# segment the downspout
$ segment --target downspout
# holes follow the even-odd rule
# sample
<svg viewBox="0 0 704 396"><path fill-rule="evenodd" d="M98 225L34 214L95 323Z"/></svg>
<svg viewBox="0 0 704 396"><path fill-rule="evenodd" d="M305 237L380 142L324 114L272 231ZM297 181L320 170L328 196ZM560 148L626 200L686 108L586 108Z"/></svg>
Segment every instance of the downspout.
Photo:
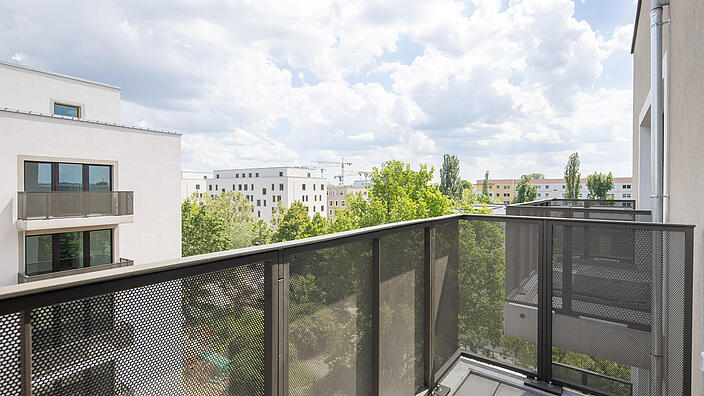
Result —
<svg viewBox="0 0 704 396"><path fill-rule="evenodd" d="M651 84L651 198L652 222L663 223L664 195L664 127L663 110L664 106L662 72L662 42L663 6L669 4L669 0L651 0L650 15L650 51L651 61L650 66ZM651 331L651 356L650 395L663 395L664 376L663 363L663 311L664 303L663 298L667 293L662 292L666 286L663 282L664 276L667 272L663 253L663 234L656 231L653 234L652 302L651 307L652 312Z"/></svg>

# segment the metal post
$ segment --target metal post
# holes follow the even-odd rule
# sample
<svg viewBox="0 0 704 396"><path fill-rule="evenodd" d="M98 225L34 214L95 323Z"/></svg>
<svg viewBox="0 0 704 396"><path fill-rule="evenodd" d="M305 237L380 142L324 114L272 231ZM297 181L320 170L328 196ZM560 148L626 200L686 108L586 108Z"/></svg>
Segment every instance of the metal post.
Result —
<svg viewBox="0 0 704 396"><path fill-rule="evenodd" d="M264 279L265 287L264 304L265 308L264 323L265 336L264 341L264 376L265 386L264 393L268 396L276 396L278 393L278 376L279 328L279 289L278 285L279 281L279 269L280 265L276 259L276 262L264 262Z"/></svg>
<svg viewBox="0 0 704 396"><path fill-rule="evenodd" d="M32 376L32 344L31 311L26 310L21 312L21 325L20 329L21 335L21 347L20 351L21 365L21 394L25 396L31 396L32 392L32 386L31 382Z"/></svg>
<svg viewBox="0 0 704 396"><path fill-rule="evenodd" d="M435 238L435 226L430 226L424 228L424 321L424 378L426 386L431 390L434 386L434 371L433 367L434 357L434 329L435 325L434 317L435 313L434 298L434 270Z"/></svg>
<svg viewBox="0 0 704 396"><path fill-rule="evenodd" d="M545 382L550 382L552 378L552 267L551 262L552 252L552 230L553 224L546 220L541 221L540 238L540 251L538 265L538 375L538 379Z"/></svg>
<svg viewBox="0 0 704 396"><path fill-rule="evenodd" d="M373 238L372 241L372 382L372 396L380 396L380 305L380 242L379 238Z"/></svg>
<svg viewBox="0 0 704 396"><path fill-rule="evenodd" d="M279 254L278 293L279 301L279 346L278 350L279 368L279 383L278 396L289 396L289 294L290 266L288 258L284 251L280 249Z"/></svg>

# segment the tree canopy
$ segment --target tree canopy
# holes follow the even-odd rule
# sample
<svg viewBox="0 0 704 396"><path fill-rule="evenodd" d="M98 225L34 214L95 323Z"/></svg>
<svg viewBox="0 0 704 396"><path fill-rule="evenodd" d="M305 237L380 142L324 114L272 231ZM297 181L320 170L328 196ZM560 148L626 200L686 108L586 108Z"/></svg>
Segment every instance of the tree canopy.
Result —
<svg viewBox="0 0 704 396"><path fill-rule="evenodd" d="M609 191L613 188L614 184L613 180L613 176L611 172L609 172L608 175L600 173L595 173L587 177L587 186L589 190L591 197L595 199L607 199Z"/></svg>
<svg viewBox="0 0 704 396"><path fill-rule="evenodd" d="M490 195L489 194L489 171L487 170L485 174L485 175L482 188L482 194L484 194L486 196Z"/></svg>
<svg viewBox="0 0 704 396"><path fill-rule="evenodd" d="M578 199L581 186L581 173L579 172L580 162L578 152L574 152L569 158L567 164L565 168L564 179L566 184L565 199Z"/></svg>
<svg viewBox="0 0 704 396"><path fill-rule="evenodd" d="M516 194L512 203L518 203L529 202L535 200L537 196L537 189L535 185L528 184L534 174L531 175L523 175L518 185L516 190Z"/></svg>
<svg viewBox="0 0 704 396"><path fill-rule="evenodd" d="M460 178L459 174L460 170L460 164L458 158L454 155L444 154L443 164L440 170L440 178L441 180L439 188L441 192L451 199L457 199L461 198L462 191L460 185Z"/></svg>

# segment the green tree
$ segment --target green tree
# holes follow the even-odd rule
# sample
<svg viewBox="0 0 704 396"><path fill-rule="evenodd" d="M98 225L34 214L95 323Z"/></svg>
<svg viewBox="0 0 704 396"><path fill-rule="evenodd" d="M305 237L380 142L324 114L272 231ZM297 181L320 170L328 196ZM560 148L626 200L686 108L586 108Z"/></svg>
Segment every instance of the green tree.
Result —
<svg viewBox="0 0 704 396"><path fill-rule="evenodd" d="M280 210L280 219L277 218L276 230L272 237L272 242L277 242L288 241L302 238L310 220L307 207L297 200L287 209Z"/></svg>
<svg viewBox="0 0 704 396"><path fill-rule="evenodd" d="M577 151L570 156L567 164L565 168L564 178L566 185L565 199L578 199L581 186L581 174L579 171L580 163L579 156Z"/></svg>
<svg viewBox="0 0 704 396"><path fill-rule="evenodd" d="M205 208L208 213L222 220L225 226L227 234L231 241L231 248L234 249L246 247L253 245L255 240L260 237L265 231L260 228L265 226L264 222L259 223L253 216L253 205L242 193L231 191L205 198Z"/></svg>
<svg viewBox="0 0 704 396"><path fill-rule="evenodd" d="M460 169L460 164L458 158L454 155L444 154L443 164L440 170L440 177L441 181L439 187L441 192L451 199L457 199L461 198L460 179L459 173Z"/></svg>
<svg viewBox="0 0 704 396"><path fill-rule="evenodd" d="M609 191L613 188L614 184L613 180L613 176L610 171L607 175L600 173L595 173L587 177L587 186L589 190L591 197L595 199L607 199Z"/></svg>
<svg viewBox="0 0 704 396"><path fill-rule="evenodd" d="M474 193L474 187L470 181L463 179L459 182L459 191L460 193L459 198L460 200L464 191L465 190L470 190Z"/></svg>
<svg viewBox="0 0 704 396"><path fill-rule="evenodd" d="M529 183L532 178L532 175L523 175L517 187L515 196L512 203L518 203L529 202L535 200L537 196L537 190L536 186Z"/></svg>
<svg viewBox="0 0 704 396"><path fill-rule="evenodd" d="M482 188L482 192L485 196L489 196L489 171L487 170L485 174L485 178L484 179Z"/></svg>
<svg viewBox="0 0 704 396"><path fill-rule="evenodd" d="M529 180L536 180L543 179L545 178L544 174L540 173L533 173L526 175L527 176L531 179Z"/></svg>
<svg viewBox="0 0 704 396"><path fill-rule="evenodd" d="M371 176L372 186L368 191L367 199L356 193L348 202L348 209L339 213L335 222L331 224L330 231L334 232L408 220L440 216L450 213L451 202L440 190L437 184L432 184L433 169L428 169L426 165L421 165L418 171L411 170L410 165L399 161L388 161L379 168L374 168Z"/></svg>
<svg viewBox="0 0 704 396"><path fill-rule="evenodd" d="M182 215L182 257L228 250L232 248L232 241L228 234L226 224L223 220L207 210L204 203L191 199L183 201L181 209Z"/></svg>

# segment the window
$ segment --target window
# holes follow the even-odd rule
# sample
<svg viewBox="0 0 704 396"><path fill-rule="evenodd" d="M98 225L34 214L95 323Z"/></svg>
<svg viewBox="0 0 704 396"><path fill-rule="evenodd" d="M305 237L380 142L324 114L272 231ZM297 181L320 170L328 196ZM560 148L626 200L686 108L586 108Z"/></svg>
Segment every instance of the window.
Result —
<svg viewBox="0 0 704 396"><path fill-rule="evenodd" d="M340 195L344 195L345 194L344 190L341 190L340 193Z"/></svg>
<svg viewBox="0 0 704 396"><path fill-rule="evenodd" d="M510 189L510 186L509 185L505 185L504 188L505 189Z"/></svg>
<svg viewBox="0 0 704 396"><path fill-rule="evenodd" d="M242 191L242 186L240 183L238 186L238 191Z"/></svg>
<svg viewBox="0 0 704 396"><path fill-rule="evenodd" d="M623 193L622 196L624 198L631 198L631 193Z"/></svg>
<svg viewBox="0 0 704 396"><path fill-rule="evenodd" d="M69 163L34 162L28 161L24 163L24 190L28 192L71 191L112 191L112 185L111 181L112 171L112 167L108 165L96 165Z"/></svg>
<svg viewBox="0 0 704 396"><path fill-rule="evenodd" d="M317 190L316 189L316 185L314 183L313 185L313 191Z"/></svg>
<svg viewBox="0 0 704 396"><path fill-rule="evenodd" d="M265 198L263 201L263 206L266 207L267 206L267 202Z"/></svg>
<svg viewBox="0 0 704 396"><path fill-rule="evenodd" d="M537 193L537 197L541 197L542 196L541 193Z"/></svg>
<svg viewBox="0 0 704 396"><path fill-rule="evenodd" d="M251 187L251 191L254 191L255 189L254 184L251 184L250 187Z"/></svg>
<svg viewBox="0 0 704 396"><path fill-rule="evenodd" d="M549 189L549 185L545 185L545 189Z"/></svg>
<svg viewBox="0 0 704 396"><path fill-rule="evenodd" d="M321 206L320 209L321 213L324 212L324 206Z"/></svg>
<svg viewBox="0 0 704 396"><path fill-rule="evenodd" d="M492 189L494 187L491 185L489 185L489 189Z"/></svg>
<svg viewBox="0 0 704 396"><path fill-rule="evenodd" d="M335 202L335 206L339 206L339 201L336 200Z"/></svg>
<svg viewBox="0 0 704 396"><path fill-rule="evenodd" d="M545 195L545 197L549 197L549 193L546 192Z"/></svg>
<svg viewBox="0 0 704 396"><path fill-rule="evenodd" d="M561 187L563 189L567 188L565 187L567 186L563 184Z"/></svg>
<svg viewBox="0 0 704 396"><path fill-rule="evenodd" d="M195 187L196 190L200 190L200 184L196 184Z"/></svg>
<svg viewBox="0 0 704 396"><path fill-rule="evenodd" d="M323 191L324 191L324 184L320 184L320 190Z"/></svg>
<svg viewBox="0 0 704 396"><path fill-rule="evenodd" d="M279 196L281 195L277 196L277 201L281 201L281 196Z"/></svg>
<svg viewBox="0 0 704 396"><path fill-rule="evenodd" d="M212 191L212 187L214 186L210 185L208 187L209 191Z"/></svg>
<svg viewBox="0 0 704 396"><path fill-rule="evenodd" d="M631 185L629 184L624 184L623 187L623 189L631 189ZM630 196L629 197L630 199Z"/></svg>
<svg viewBox="0 0 704 396"><path fill-rule="evenodd" d="M262 195L266 195L266 188L262 188Z"/></svg>
<svg viewBox="0 0 704 396"><path fill-rule="evenodd" d="M218 180L220 175L218 173L217 175L216 173L216 177Z"/></svg>
<svg viewBox="0 0 704 396"><path fill-rule="evenodd" d="M239 173L236 173L235 177L236 175L236 178L239 178Z"/></svg>
<svg viewBox="0 0 704 396"><path fill-rule="evenodd" d="M261 206L261 200L257 200L256 206Z"/></svg>
<svg viewBox="0 0 704 396"><path fill-rule="evenodd" d="M490 197L494 195L493 194L492 192L489 192L489 195Z"/></svg>
<svg viewBox="0 0 704 396"><path fill-rule="evenodd" d="M345 200L341 201L341 206L343 206L344 208L345 204L345 201L343 201Z"/></svg>
<svg viewBox="0 0 704 396"><path fill-rule="evenodd" d="M511 195L508 193L504 193L503 195L504 197L508 197Z"/></svg>
<svg viewBox="0 0 704 396"><path fill-rule="evenodd" d="M283 184L279 184L279 190L282 191L284 190L284 184L282 183Z"/></svg>
<svg viewBox="0 0 704 396"><path fill-rule="evenodd" d="M331 208L329 211L329 214L333 215L331 214L333 214L333 210Z"/></svg>
<svg viewBox="0 0 704 396"><path fill-rule="evenodd" d="M307 177L310 178L311 177L311 173L307 173Z"/></svg>
<svg viewBox="0 0 704 396"><path fill-rule="evenodd" d="M306 188L306 184L302 184L302 190L304 190L305 192Z"/></svg>
<svg viewBox="0 0 704 396"><path fill-rule="evenodd" d="M251 171L248 175L249 178L252 178L252 174Z"/></svg>
<svg viewBox="0 0 704 396"><path fill-rule="evenodd" d="M283 173L281 170L279 173L279 177L283 177Z"/></svg>
<svg viewBox="0 0 704 396"><path fill-rule="evenodd" d="M223 193L227 190L223 188L222 191Z"/></svg>
<svg viewBox="0 0 704 396"><path fill-rule="evenodd" d="M271 191L274 191L275 189L275 184L272 183L271 186Z"/></svg>
<svg viewBox="0 0 704 396"><path fill-rule="evenodd" d="M259 173L257 173L259 172L255 173L255 177L259 177Z"/></svg>
<svg viewBox="0 0 704 396"><path fill-rule="evenodd" d="M261 216L261 212L259 211L257 211L257 215L259 219Z"/></svg>
<svg viewBox="0 0 704 396"><path fill-rule="evenodd" d="M244 184L244 191L248 191L248 185L246 184Z"/></svg>
<svg viewBox="0 0 704 396"><path fill-rule="evenodd" d="M236 190L236 186L234 183L232 186L232 191L235 191Z"/></svg>
<svg viewBox="0 0 704 396"><path fill-rule="evenodd" d="M53 105L54 109L53 110L53 114L58 115L79 118L81 117L81 110L80 106L71 105L55 102Z"/></svg>
<svg viewBox="0 0 704 396"><path fill-rule="evenodd" d="M215 186L215 190L218 191L219 189L217 183Z"/></svg>
<svg viewBox="0 0 704 396"><path fill-rule="evenodd" d="M112 250L112 229L81 231L39 235L25 236L25 273L30 276L67 270L113 263Z"/></svg>

